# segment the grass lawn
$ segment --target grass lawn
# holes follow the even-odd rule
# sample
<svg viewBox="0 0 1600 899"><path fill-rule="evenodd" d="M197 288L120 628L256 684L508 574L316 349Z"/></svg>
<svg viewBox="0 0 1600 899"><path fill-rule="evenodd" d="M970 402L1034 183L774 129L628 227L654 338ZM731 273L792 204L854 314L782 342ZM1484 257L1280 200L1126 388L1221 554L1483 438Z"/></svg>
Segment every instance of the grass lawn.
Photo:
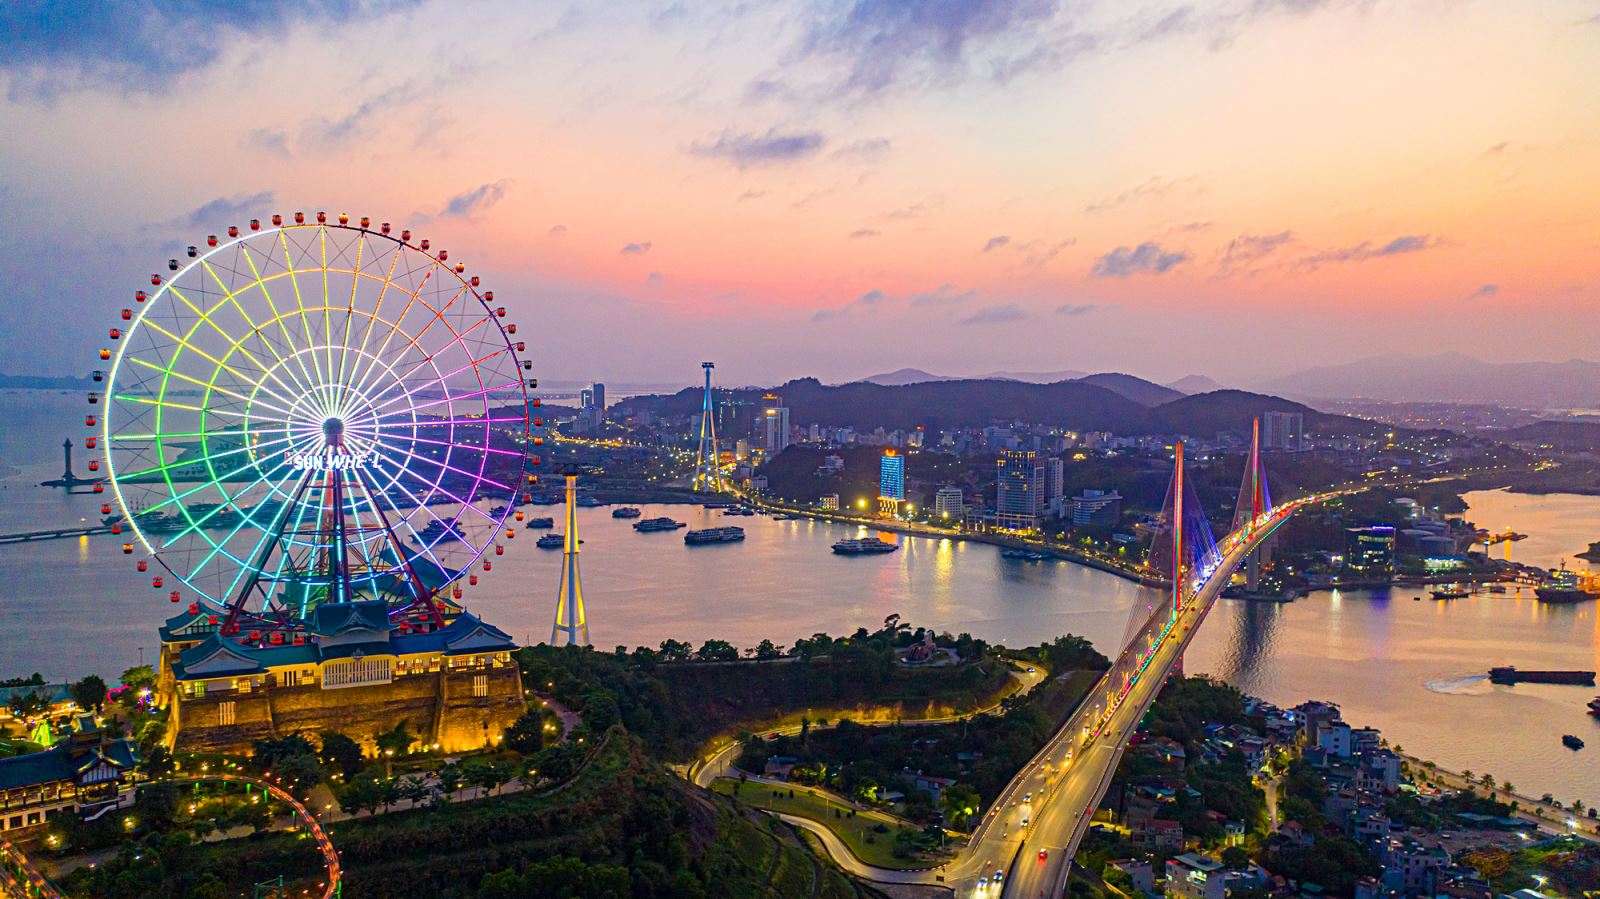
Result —
<svg viewBox="0 0 1600 899"><path fill-rule="evenodd" d="M789 789L753 782L741 785L736 778L718 778L712 785L713 790L724 795L734 796L752 807L807 818L821 823L838 836L862 862L876 866L892 868L933 867L937 862L925 859L895 857L894 851L898 826L882 816L858 810L854 818L848 817L852 807L798 787L794 788L794 798L788 797ZM889 829L886 833L874 832L874 826L885 823Z"/></svg>

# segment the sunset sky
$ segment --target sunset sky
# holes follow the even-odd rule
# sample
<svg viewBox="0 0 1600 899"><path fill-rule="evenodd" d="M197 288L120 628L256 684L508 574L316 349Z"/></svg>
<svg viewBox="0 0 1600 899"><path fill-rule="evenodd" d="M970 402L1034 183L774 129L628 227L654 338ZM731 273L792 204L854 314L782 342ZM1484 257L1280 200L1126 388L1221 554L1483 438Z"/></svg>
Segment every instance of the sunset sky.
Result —
<svg viewBox="0 0 1600 899"><path fill-rule="evenodd" d="M808 374L833 382L909 365L952 375L1004 370L1120 370L1167 381L1197 371L1240 386L1306 367L1385 353L1466 352L1491 361L1600 357L1600 6L1592 2L1249 0L1063 3L1023 0L602 4L487 2L343 2L281 6L142 2L89 16L0 6L0 276L0 372L82 373L119 307L178 248L256 216L323 209L407 225L468 264L536 336L535 363L545 378L692 383L702 359L716 359L723 384L768 383Z"/></svg>

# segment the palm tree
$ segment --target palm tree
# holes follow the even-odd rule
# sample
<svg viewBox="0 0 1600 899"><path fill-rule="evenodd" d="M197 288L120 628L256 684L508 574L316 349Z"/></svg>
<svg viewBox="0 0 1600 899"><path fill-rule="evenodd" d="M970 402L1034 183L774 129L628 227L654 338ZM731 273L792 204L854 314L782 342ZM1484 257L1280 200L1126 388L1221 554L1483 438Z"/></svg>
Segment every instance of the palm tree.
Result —
<svg viewBox="0 0 1600 899"><path fill-rule="evenodd" d="M1575 800L1570 804L1570 809L1575 813L1581 813L1585 807L1583 802L1580 800Z"/></svg>
<svg viewBox="0 0 1600 899"><path fill-rule="evenodd" d="M1481 779L1481 783L1486 787L1493 791L1496 781L1494 777L1490 774L1485 774Z"/></svg>
<svg viewBox="0 0 1600 899"><path fill-rule="evenodd" d="M1502 790L1509 795L1515 792L1514 784L1508 781L1502 784Z"/></svg>

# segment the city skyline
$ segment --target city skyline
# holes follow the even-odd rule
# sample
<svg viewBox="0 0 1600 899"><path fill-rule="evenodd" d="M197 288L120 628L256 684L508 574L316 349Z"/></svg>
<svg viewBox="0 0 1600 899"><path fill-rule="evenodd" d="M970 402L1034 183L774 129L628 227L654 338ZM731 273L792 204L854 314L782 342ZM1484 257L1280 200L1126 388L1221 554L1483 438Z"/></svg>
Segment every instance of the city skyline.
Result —
<svg viewBox="0 0 1600 899"><path fill-rule="evenodd" d="M1600 90L1587 76L1600 25L1585 4L1255 2L1193 6L968 2L914 9L865 1L844 5L797 3L755 8L641 4L604 21L578 7L438 4L324 5L168 21L140 6L88 23L17 9L5 13L4 169L0 205L11 239L3 273L16 299L0 312L0 350L38 373L81 373L97 335L81 328L42 348L29 336L71 314L113 312L159 259L252 217L322 208L396 222L451 248L538 331L585 336L538 343L540 370L602 373L612 381L657 381L714 354L734 382L775 384L807 374L835 382L907 366L956 375L996 369L1128 371L1162 382L1197 372L1239 385L1317 364L1450 346L1494 362L1584 356L1600 332L1585 316L1600 288L1600 186L1584 175L1600 134L1590 115ZM161 34L184 27L187 51L169 49Z"/></svg>

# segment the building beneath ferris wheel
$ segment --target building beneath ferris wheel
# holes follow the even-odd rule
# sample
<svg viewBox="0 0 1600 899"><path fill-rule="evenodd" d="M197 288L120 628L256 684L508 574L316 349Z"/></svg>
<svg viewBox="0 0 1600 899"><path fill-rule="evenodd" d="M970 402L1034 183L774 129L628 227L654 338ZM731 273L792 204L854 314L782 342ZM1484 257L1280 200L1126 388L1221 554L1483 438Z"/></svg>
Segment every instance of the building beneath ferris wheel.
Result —
<svg viewBox="0 0 1600 899"><path fill-rule="evenodd" d="M518 666L511 653L517 648L508 634L456 608L442 627L423 629L391 620L384 600L324 604L314 609L304 632L286 637L282 631L226 639L220 632L227 611L209 602L196 602L161 626L157 701L169 710L168 742L181 751L248 752L256 739L337 731L375 750L374 738L403 724L422 744L452 753L492 746L526 708Z"/></svg>

